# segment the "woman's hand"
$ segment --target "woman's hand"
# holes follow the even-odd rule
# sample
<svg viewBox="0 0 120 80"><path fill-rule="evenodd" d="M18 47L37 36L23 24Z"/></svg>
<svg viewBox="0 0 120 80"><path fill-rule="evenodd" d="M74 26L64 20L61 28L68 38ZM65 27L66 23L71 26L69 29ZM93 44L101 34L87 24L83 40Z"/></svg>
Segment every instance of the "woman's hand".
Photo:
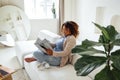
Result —
<svg viewBox="0 0 120 80"><path fill-rule="evenodd" d="M46 49L46 53L49 55L53 55L53 51L50 49Z"/></svg>

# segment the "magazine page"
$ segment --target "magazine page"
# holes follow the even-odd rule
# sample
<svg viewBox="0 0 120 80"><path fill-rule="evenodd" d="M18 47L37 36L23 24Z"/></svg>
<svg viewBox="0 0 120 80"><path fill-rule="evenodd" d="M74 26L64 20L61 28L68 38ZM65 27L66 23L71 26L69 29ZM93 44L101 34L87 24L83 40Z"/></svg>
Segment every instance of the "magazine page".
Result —
<svg viewBox="0 0 120 80"><path fill-rule="evenodd" d="M46 53L46 50L44 49L52 49L52 46L51 46L49 41L45 39L43 40L42 40L39 38L38 37L35 43L35 44L37 48L45 53Z"/></svg>

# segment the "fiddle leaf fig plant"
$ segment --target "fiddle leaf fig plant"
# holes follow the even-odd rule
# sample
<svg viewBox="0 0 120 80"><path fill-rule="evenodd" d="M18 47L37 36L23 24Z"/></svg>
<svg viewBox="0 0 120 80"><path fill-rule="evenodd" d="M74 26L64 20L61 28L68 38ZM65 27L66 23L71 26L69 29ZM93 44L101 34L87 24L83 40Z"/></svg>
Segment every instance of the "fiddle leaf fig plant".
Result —
<svg viewBox="0 0 120 80"><path fill-rule="evenodd" d="M75 71L76 69L76 74L79 76L85 76L92 72L94 70L102 65L105 65L105 67L99 72L95 75L94 80L120 80L120 51L120 33L119 33L116 31L114 26L110 25L109 25L106 27L105 27L93 22L93 23L97 28L101 30L101 35L99 36L99 40L97 41L92 41L87 39L83 41L81 45L77 45L72 51L72 53L75 53L81 55L82 57L78 59L77 60L74 65ZM101 48L101 45L103 49L98 49ZM102 56L98 55L101 54L104 56ZM114 47L117 46L118 48ZM95 47L98 46L98 48ZM95 55L96 53L97 55Z"/></svg>

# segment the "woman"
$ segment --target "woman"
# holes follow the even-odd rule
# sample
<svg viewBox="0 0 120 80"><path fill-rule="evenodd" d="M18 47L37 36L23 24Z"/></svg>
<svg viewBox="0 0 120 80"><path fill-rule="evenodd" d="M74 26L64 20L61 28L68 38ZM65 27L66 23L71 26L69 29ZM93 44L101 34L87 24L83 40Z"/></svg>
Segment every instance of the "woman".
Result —
<svg viewBox="0 0 120 80"><path fill-rule="evenodd" d="M75 47L76 43L76 39L79 33L78 26L78 24L73 21L68 21L64 23L63 24L61 29L63 34L63 36L54 44L50 44L53 46L53 50L49 49L46 49L47 55L44 53L40 51L37 51L33 53L33 57L27 58L25 58L25 61L28 62L36 61L36 60L40 62L41 63L45 61L46 62L53 66L63 66L67 64L71 59L71 50Z"/></svg>

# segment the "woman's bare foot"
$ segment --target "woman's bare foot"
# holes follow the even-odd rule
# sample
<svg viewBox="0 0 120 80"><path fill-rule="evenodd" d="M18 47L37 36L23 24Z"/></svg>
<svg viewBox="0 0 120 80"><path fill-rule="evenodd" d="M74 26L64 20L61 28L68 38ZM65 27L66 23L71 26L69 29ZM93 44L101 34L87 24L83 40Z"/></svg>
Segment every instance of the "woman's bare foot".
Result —
<svg viewBox="0 0 120 80"><path fill-rule="evenodd" d="M25 58L26 63L27 62L32 62L37 60L33 57L28 57L30 58Z"/></svg>

